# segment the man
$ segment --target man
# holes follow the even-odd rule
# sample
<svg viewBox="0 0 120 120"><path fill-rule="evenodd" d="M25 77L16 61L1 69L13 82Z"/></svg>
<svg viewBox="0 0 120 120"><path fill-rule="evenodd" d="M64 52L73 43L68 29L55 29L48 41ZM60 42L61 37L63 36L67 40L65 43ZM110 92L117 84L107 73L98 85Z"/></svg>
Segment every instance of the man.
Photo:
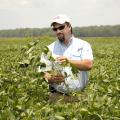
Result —
<svg viewBox="0 0 120 120"><path fill-rule="evenodd" d="M88 70L92 70L91 69L93 65L93 58L92 51L91 47L89 43L80 39L74 37L72 32L72 28L70 19L65 15L58 15L54 17L52 21L51 26L54 32L57 37L57 40L48 46L48 47L54 56L55 55L59 57L56 57L56 61L59 63L65 62L67 60L77 68L79 69L78 79L77 80L69 79L69 78L65 81L64 77L62 76L60 77L51 75L49 72L46 72L44 76L48 81L49 83L50 90L53 94L56 93L61 93L66 94L68 93L68 89L69 87L69 92L75 91L79 91L83 89L86 85L88 81ZM68 88L62 83L65 82L67 81L67 84Z"/></svg>

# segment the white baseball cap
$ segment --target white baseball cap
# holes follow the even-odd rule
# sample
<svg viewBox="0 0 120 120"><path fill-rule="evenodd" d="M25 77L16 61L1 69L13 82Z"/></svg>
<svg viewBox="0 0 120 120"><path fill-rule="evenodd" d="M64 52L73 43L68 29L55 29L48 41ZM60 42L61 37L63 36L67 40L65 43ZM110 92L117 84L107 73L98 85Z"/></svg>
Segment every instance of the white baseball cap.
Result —
<svg viewBox="0 0 120 120"><path fill-rule="evenodd" d="M55 18L54 16L51 24L52 27L53 23L57 23L62 24L66 22L71 23L70 18L68 16L61 14L60 15L56 15Z"/></svg>

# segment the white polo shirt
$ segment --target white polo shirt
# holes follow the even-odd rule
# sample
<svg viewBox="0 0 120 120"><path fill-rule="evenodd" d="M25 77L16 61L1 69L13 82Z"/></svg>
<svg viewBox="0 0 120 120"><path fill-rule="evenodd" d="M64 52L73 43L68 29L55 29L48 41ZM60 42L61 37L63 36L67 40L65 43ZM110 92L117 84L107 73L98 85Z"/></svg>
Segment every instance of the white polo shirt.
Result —
<svg viewBox="0 0 120 120"><path fill-rule="evenodd" d="M83 40L77 38L76 39L73 35L70 40L68 45L67 46L62 43L58 40L49 45L48 47L54 56L55 55L61 55L66 57L72 60L81 60L88 59L93 60L93 56L91 47L89 43ZM67 85L68 83L69 88L69 92L72 91L76 90L80 90L82 89L86 86L88 79L88 72L86 71L79 71L78 78L80 79L74 80L70 79L69 76L66 80ZM55 84L51 84L51 86L55 88L57 91L61 92L66 93L68 92L68 88L66 88L66 87L63 83L59 84L60 85L53 83Z"/></svg>

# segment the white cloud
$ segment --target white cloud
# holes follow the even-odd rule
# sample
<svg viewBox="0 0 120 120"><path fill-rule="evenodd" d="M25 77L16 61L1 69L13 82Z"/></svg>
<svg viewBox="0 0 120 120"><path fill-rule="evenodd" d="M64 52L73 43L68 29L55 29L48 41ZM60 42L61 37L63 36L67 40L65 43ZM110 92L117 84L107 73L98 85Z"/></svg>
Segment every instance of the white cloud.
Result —
<svg viewBox="0 0 120 120"><path fill-rule="evenodd" d="M27 0L20 0L19 3L20 5L25 6L29 5L31 3Z"/></svg>
<svg viewBox="0 0 120 120"><path fill-rule="evenodd" d="M10 9L24 7L31 7L32 6L32 2L28 0L0 0L0 9Z"/></svg>

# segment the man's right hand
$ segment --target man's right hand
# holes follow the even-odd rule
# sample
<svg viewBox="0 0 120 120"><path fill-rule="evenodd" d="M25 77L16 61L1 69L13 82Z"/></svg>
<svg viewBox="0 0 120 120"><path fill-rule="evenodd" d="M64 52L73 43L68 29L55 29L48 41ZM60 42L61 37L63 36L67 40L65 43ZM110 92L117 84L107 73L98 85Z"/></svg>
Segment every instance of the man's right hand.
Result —
<svg viewBox="0 0 120 120"><path fill-rule="evenodd" d="M60 84L58 83L64 82L64 77L61 75L55 75L55 76L47 72L46 72L44 76L44 78L48 80L48 83L55 83Z"/></svg>

